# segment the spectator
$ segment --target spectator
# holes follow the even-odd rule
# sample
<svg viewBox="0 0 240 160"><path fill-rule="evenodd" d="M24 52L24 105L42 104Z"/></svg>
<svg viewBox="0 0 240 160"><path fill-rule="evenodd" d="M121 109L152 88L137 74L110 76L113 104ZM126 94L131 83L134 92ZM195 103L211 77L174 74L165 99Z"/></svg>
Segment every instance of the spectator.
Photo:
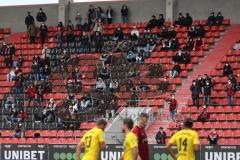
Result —
<svg viewBox="0 0 240 160"><path fill-rule="evenodd" d="M176 55L172 57L172 60L177 63L182 64L184 60L184 55L183 55L181 50L179 50L176 54Z"/></svg>
<svg viewBox="0 0 240 160"><path fill-rule="evenodd" d="M30 107L31 102L34 102L34 106L36 106L35 96L36 94L36 89L35 88L31 83L29 87L28 87L26 92L28 101L28 107Z"/></svg>
<svg viewBox="0 0 240 160"><path fill-rule="evenodd" d="M118 82L115 80L111 80L109 87L111 92L114 93L117 91L118 87Z"/></svg>
<svg viewBox="0 0 240 160"><path fill-rule="evenodd" d="M192 94L192 101L194 106L199 106L199 95L201 91L200 87L196 84L196 81L193 81L193 82L190 89Z"/></svg>
<svg viewBox="0 0 240 160"><path fill-rule="evenodd" d="M112 10L111 6L109 6L106 12L107 18L108 25L109 24L113 23L112 22L113 16L113 8Z"/></svg>
<svg viewBox="0 0 240 160"><path fill-rule="evenodd" d="M29 25L28 26L27 30L30 41L30 43L35 43L36 36L37 34L37 30L35 24L34 23Z"/></svg>
<svg viewBox="0 0 240 160"><path fill-rule="evenodd" d="M45 11L44 13L42 8L40 8L38 13L37 14L36 18L39 23L45 23L47 19L47 17L45 13Z"/></svg>
<svg viewBox="0 0 240 160"><path fill-rule="evenodd" d="M99 53L102 53L102 49L104 44L103 38L101 32L96 32L94 38L95 47L95 51Z"/></svg>
<svg viewBox="0 0 240 160"><path fill-rule="evenodd" d="M75 79L76 82L77 80L82 78L82 72L76 67L72 73L72 78Z"/></svg>
<svg viewBox="0 0 240 160"><path fill-rule="evenodd" d="M92 104L91 99L87 97L83 97L81 101L81 109L83 109L83 110L88 108L92 106Z"/></svg>
<svg viewBox="0 0 240 160"><path fill-rule="evenodd" d="M223 70L223 76L227 76L226 77L230 75L231 74L233 74L233 70L229 62L228 62L224 65Z"/></svg>
<svg viewBox="0 0 240 160"><path fill-rule="evenodd" d="M43 45L45 43L48 31L48 30L47 26L43 23L42 23L39 29L40 30L40 34L41 44Z"/></svg>
<svg viewBox="0 0 240 160"><path fill-rule="evenodd" d="M152 18L148 23L146 27L146 30L149 30L156 27L158 23L158 22L155 15L153 15Z"/></svg>
<svg viewBox="0 0 240 160"><path fill-rule="evenodd" d="M23 82L24 78L22 73L21 73L17 74L17 76L15 78L15 86L14 87L17 94L21 94L23 90Z"/></svg>
<svg viewBox="0 0 240 160"><path fill-rule="evenodd" d="M229 78L229 79L233 85L234 87L235 92L236 91L238 82L237 81L237 80L231 73L228 78Z"/></svg>
<svg viewBox="0 0 240 160"><path fill-rule="evenodd" d="M75 92L74 91L74 83L72 79L69 79L67 82L67 90L68 94Z"/></svg>
<svg viewBox="0 0 240 160"><path fill-rule="evenodd" d="M12 69L7 75L7 80L10 82L14 80L16 76L15 71Z"/></svg>
<svg viewBox="0 0 240 160"><path fill-rule="evenodd" d="M164 132L163 127L160 127L159 130L156 135L155 139L158 145L159 144L166 144L166 140L167 136L165 130Z"/></svg>
<svg viewBox="0 0 240 160"><path fill-rule="evenodd" d="M179 15L178 19L175 23L175 25L184 26L185 24L185 17L181 14L183 13L179 13Z"/></svg>
<svg viewBox="0 0 240 160"><path fill-rule="evenodd" d="M78 29L81 29L82 25L82 15L81 17L80 12L77 12L77 14L75 18L76 26Z"/></svg>
<svg viewBox="0 0 240 160"><path fill-rule="evenodd" d="M160 93L164 93L168 91L169 89L170 84L168 80L167 81L167 77L164 77L163 81L159 84L158 91L159 89Z"/></svg>
<svg viewBox="0 0 240 160"><path fill-rule="evenodd" d="M49 80L51 73L51 68L46 64L43 69L43 76L42 78L45 82L45 80Z"/></svg>
<svg viewBox="0 0 240 160"><path fill-rule="evenodd" d="M125 3L122 7L121 12L122 19L122 23L128 23L129 19L128 21L128 8Z"/></svg>
<svg viewBox="0 0 240 160"><path fill-rule="evenodd" d="M104 81L103 82L102 78L98 78L97 82L96 83L96 89L98 90L105 91L106 89L106 85Z"/></svg>
<svg viewBox="0 0 240 160"><path fill-rule="evenodd" d="M101 19L99 19L95 24L93 30L96 34L97 32L101 34L103 33L103 27Z"/></svg>
<svg viewBox="0 0 240 160"><path fill-rule="evenodd" d="M89 6L88 13L87 14L89 22L92 23L96 17L96 12L94 8L94 6L90 5Z"/></svg>
<svg viewBox="0 0 240 160"><path fill-rule="evenodd" d="M159 16L157 20L157 26L160 27L164 26L165 20L163 16L163 14L159 14Z"/></svg>
<svg viewBox="0 0 240 160"><path fill-rule="evenodd" d="M64 26L62 22L59 22L57 26L57 31L63 32L64 30Z"/></svg>
<svg viewBox="0 0 240 160"><path fill-rule="evenodd" d="M148 85L146 83L142 82L141 82L139 87L142 92L147 92L149 89Z"/></svg>
<svg viewBox="0 0 240 160"><path fill-rule="evenodd" d="M42 107L43 98L44 92L42 85L38 85L36 91L38 106L38 107Z"/></svg>
<svg viewBox="0 0 240 160"><path fill-rule="evenodd" d="M186 13L185 22L185 26L190 27L192 26L193 22L193 20L189 13Z"/></svg>
<svg viewBox="0 0 240 160"><path fill-rule="evenodd" d="M69 28L67 32L66 38L67 36L67 42L69 45L70 47L71 43L74 43L75 41L75 37L72 30Z"/></svg>
<svg viewBox="0 0 240 160"><path fill-rule="evenodd" d="M211 14L208 18L207 24L211 26L216 24L216 18L213 11L212 13L211 11Z"/></svg>
<svg viewBox="0 0 240 160"><path fill-rule="evenodd" d="M130 35L131 35L131 39L133 40L137 40L138 39L140 34L139 31L136 26L133 26L133 28Z"/></svg>
<svg viewBox="0 0 240 160"><path fill-rule="evenodd" d="M219 136L218 135L215 129L212 129L208 136L208 140L210 145L217 145L218 143Z"/></svg>
<svg viewBox="0 0 240 160"><path fill-rule="evenodd" d="M240 50L240 40L238 40L235 45L234 44L233 50Z"/></svg>
<svg viewBox="0 0 240 160"><path fill-rule="evenodd" d="M68 20L67 29L67 31L69 31L73 32L74 30L74 26L71 20Z"/></svg>
<svg viewBox="0 0 240 160"><path fill-rule="evenodd" d="M53 98L51 98L47 105L44 109L43 114L43 121L46 122L54 121L55 119L55 112L56 106L55 102Z"/></svg>
<svg viewBox="0 0 240 160"><path fill-rule="evenodd" d="M170 71L170 77L175 78L179 76L181 72L181 68L179 64L178 63L174 63L173 69Z"/></svg>
<svg viewBox="0 0 240 160"><path fill-rule="evenodd" d="M227 86L226 84L225 89L227 93L228 104L229 106L233 106L234 104L234 98L235 90L234 86L231 81L232 80L229 80Z"/></svg>
<svg viewBox="0 0 240 160"><path fill-rule="evenodd" d="M25 23L27 27L27 31L28 29L28 27L32 24L34 24L34 19L32 15L31 16L31 12L27 12L27 16L25 18Z"/></svg>
<svg viewBox="0 0 240 160"><path fill-rule="evenodd" d="M171 97L168 103L169 104L169 108L170 116L172 120L172 121L176 121L177 112L178 104L177 100L176 100L174 95L171 95Z"/></svg>
<svg viewBox="0 0 240 160"><path fill-rule="evenodd" d="M118 27L115 32L114 36L116 40L120 40L120 41L124 39L124 35L123 30L119 27Z"/></svg>
<svg viewBox="0 0 240 160"><path fill-rule="evenodd" d="M13 96L13 94L12 96L11 94L7 96L5 103L5 109L11 109L15 108L15 100Z"/></svg>
<svg viewBox="0 0 240 160"><path fill-rule="evenodd" d="M210 117L209 113L207 113L207 109L206 106L203 106L204 109L203 110L198 116L197 121L199 121L203 123L207 122L208 121Z"/></svg>
<svg viewBox="0 0 240 160"><path fill-rule="evenodd" d="M14 130L15 132L14 137L19 138L21 138L22 137L24 132L23 131L22 123L18 123L15 128Z"/></svg>
<svg viewBox="0 0 240 160"><path fill-rule="evenodd" d="M222 25L224 18L221 13L222 12L218 12L217 16L215 18L216 22L215 20L216 24L217 25Z"/></svg>
<svg viewBox="0 0 240 160"><path fill-rule="evenodd" d="M208 105L207 106L211 105L211 93L212 87L208 81L207 80L206 85L203 86L204 93L203 91L204 95L204 105Z"/></svg>
<svg viewBox="0 0 240 160"><path fill-rule="evenodd" d="M59 30L56 32L56 36L57 44L58 46L62 46L63 40L63 32Z"/></svg>

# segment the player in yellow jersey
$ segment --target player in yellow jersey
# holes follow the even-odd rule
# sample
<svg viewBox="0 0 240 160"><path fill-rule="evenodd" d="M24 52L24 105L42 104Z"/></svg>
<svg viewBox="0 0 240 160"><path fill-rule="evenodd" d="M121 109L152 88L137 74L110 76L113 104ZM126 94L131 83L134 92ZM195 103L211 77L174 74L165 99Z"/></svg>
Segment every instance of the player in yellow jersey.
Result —
<svg viewBox="0 0 240 160"><path fill-rule="evenodd" d="M170 140L167 146L167 149L169 153L173 158L175 160L195 160L195 152L199 151L200 147L199 138L198 134L196 131L192 130L193 124L193 123L192 119L188 118L184 121L183 129L174 134ZM173 150L171 146L175 144L177 145L178 155L175 155Z"/></svg>
<svg viewBox="0 0 240 160"><path fill-rule="evenodd" d="M99 154L101 149L105 149L106 147L106 145L104 141L104 131L107 125L107 124L106 120L102 119L101 119L97 121L97 126L86 133L84 135L79 143L76 148L76 160L80 160L81 150L83 148L85 148L85 152L82 160L98 160Z"/></svg>
<svg viewBox="0 0 240 160"><path fill-rule="evenodd" d="M134 122L130 119L126 118L128 119L124 119L123 123L122 128L125 133L126 134L124 143L123 148L124 146L124 152L121 158L119 159L122 160L137 160L138 158L138 143L137 138L133 132L131 132L132 128L133 128Z"/></svg>

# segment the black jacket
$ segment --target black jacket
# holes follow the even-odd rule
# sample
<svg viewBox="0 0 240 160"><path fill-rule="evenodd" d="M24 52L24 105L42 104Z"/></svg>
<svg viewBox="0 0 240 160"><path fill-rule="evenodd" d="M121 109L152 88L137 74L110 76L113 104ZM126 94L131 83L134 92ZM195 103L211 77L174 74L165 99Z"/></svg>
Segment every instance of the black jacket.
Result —
<svg viewBox="0 0 240 160"><path fill-rule="evenodd" d="M192 97L195 98L199 98L199 96L200 92L201 92L199 87L196 85L194 86L193 84L190 89L192 93Z"/></svg>
<svg viewBox="0 0 240 160"><path fill-rule="evenodd" d="M36 17L37 21L40 22L45 22L47 19L47 17L45 13L43 12L38 12L37 16Z"/></svg>
<svg viewBox="0 0 240 160"><path fill-rule="evenodd" d="M27 16L26 16L25 20L25 24L28 25L30 25L34 23L34 19L33 16L29 15Z"/></svg>
<svg viewBox="0 0 240 160"><path fill-rule="evenodd" d="M209 85L205 85L204 88L204 95L206 96L210 96L211 94L211 88L213 88Z"/></svg>
<svg viewBox="0 0 240 160"><path fill-rule="evenodd" d="M164 132L160 132L160 130L156 135L155 139L158 145L159 144L166 144L166 132L162 131Z"/></svg>

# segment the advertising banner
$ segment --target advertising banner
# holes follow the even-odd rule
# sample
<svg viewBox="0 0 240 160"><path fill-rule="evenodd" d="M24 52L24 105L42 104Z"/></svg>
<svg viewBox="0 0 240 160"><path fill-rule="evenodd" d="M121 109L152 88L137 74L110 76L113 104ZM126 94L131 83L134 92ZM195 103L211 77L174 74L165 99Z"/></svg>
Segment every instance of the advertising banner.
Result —
<svg viewBox="0 0 240 160"><path fill-rule="evenodd" d="M48 158L48 146L46 145L40 145L22 144L2 144L1 147L1 160L47 160Z"/></svg>

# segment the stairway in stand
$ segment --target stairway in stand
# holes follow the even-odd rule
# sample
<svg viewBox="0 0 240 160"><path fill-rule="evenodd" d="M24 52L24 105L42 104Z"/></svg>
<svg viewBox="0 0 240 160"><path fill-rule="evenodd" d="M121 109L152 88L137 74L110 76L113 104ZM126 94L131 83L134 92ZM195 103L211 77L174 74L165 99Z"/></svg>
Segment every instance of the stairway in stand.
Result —
<svg viewBox="0 0 240 160"><path fill-rule="evenodd" d="M208 74L215 68L216 64L220 62L221 58L224 57L225 53L236 43L236 41L240 39L240 25L232 25L229 29L225 34L223 38L220 39L217 45L215 45L213 50L209 52L209 54L205 58L202 63L197 66L194 70L192 74L187 79L183 85L176 91L176 95L175 96L178 101L179 105L178 111L180 111L182 107L186 106L189 98L191 98L190 85L191 87L192 81L192 80L196 79L198 75ZM163 128L167 128L168 127L168 123L170 120L166 117L169 117L169 112L168 107L165 107L162 112L153 123L148 130L148 132L149 138L154 139L154 137L159 127L162 126Z"/></svg>

